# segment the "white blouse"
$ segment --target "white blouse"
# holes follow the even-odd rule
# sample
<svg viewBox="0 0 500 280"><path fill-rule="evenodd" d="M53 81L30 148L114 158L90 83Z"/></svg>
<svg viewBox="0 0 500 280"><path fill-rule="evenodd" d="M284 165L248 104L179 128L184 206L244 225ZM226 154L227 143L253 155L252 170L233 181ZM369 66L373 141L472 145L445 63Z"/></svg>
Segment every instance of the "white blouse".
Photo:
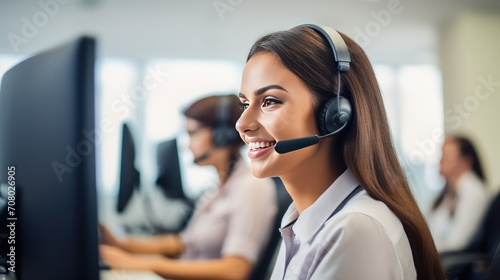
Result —
<svg viewBox="0 0 500 280"><path fill-rule="evenodd" d="M480 223L487 208L489 201L486 188L474 172L469 171L461 175L457 183L457 200L454 216L450 216L450 208L454 202L447 195L439 207L428 215L428 223L438 251L442 252L462 249L470 242Z"/></svg>
<svg viewBox="0 0 500 280"><path fill-rule="evenodd" d="M359 184L347 169L314 203L299 215L293 202L282 219L281 230L283 240L271 279L317 279L354 280L377 279L385 280L398 279L412 280L416 278L416 272L413 260L411 248L401 222L385 204L372 198L363 190L355 195L337 214L329 218L337 207Z"/></svg>
<svg viewBox="0 0 500 280"><path fill-rule="evenodd" d="M180 234L185 250L182 255L182 259L197 260L217 259L226 256L239 256L252 263L256 262L265 244L268 240L277 211L276 196L276 189L274 183L271 179L259 179L253 176L244 161L240 159L236 165L234 171L223 186L215 189L200 199L192 218L185 231Z"/></svg>

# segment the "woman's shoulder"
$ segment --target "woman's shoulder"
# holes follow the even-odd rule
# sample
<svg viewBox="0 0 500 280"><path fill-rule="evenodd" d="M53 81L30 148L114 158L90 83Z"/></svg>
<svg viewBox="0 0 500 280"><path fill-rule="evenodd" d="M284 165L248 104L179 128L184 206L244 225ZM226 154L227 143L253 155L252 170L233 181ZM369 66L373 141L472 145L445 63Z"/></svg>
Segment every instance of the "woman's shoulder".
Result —
<svg viewBox="0 0 500 280"><path fill-rule="evenodd" d="M472 172L467 172L461 179L459 185L459 193L461 197L467 197L471 199L482 199L480 198L487 199L487 191L486 187L483 182L479 178L479 177Z"/></svg>
<svg viewBox="0 0 500 280"><path fill-rule="evenodd" d="M386 204L371 197L364 191L352 199L335 217L337 221L345 227L353 226L358 227L365 227L369 229L377 228L382 229L381 233L388 235L390 239L396 242L405 234L404 229L400 220L389 208Z"/></svg>

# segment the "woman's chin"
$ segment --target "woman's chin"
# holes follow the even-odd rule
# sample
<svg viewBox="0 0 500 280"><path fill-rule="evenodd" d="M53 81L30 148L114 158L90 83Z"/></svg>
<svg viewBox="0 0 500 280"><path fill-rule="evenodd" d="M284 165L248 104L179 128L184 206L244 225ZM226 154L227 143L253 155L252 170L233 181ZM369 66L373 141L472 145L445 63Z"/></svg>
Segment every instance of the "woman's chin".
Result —
<svg viewBox="0 0 500 280"><path fill-rule="evenodd" d="M254 177L261 178L274 177L277 175L273 174L272 170L273 169L268 166L265 166L264 164L257 162L252 161L251 164L251 171Z"/></svg>

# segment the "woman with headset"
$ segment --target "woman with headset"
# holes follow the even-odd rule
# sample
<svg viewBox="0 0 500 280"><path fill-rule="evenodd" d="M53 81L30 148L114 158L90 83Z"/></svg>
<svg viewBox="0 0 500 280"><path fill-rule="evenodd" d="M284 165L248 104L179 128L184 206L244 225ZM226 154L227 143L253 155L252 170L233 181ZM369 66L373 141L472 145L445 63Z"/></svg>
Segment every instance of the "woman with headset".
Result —
<svg viewBox="0 0 500 280"><path fill-rule="evenodd" d="M280 229L283 239L271 279L384 279L406 279L432 280L446 279L427 224L413 197L392 143L387 119L380 91L373 70L363 50L351 39L330 28L304 24L286 31L269 34L257 40L250 50L242 79L240 99L245 109L236 125L241 137L247 143L252 173L259 178L279 176L294 201L283 217Z"/></svg>
<svg viewBox="0 0 500 280"><path fill-rule="evenodd" d="M197 101L184 111L187 131L190 137L189 146L198 165L215 167L219 176L219 187L202 197L197 204L194 214L185 230L178 235L165 235L147 239L131 238L122 240L115 238L105 226L100 227L104 245L101 245L100 252L102 260L112 268L137 269L151 270L164 277L178 279L246 279L250 274L251 270L268 238L277 208L274 182L270 179L258 179L253 176L240 155L240 149L243 143L234 127L236 121L241 113L241 105L237 96L233 95L210 96ZM160 254L178 259L169 258L151 259L134 256L130 253L151 254Z"/></svg>

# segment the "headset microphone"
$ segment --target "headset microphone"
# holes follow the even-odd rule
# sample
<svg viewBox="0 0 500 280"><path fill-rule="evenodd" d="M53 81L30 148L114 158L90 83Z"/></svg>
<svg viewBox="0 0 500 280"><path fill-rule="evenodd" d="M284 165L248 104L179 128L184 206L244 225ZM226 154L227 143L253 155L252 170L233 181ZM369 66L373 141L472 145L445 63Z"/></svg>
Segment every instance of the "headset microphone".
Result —
<svg viewBox="0 0 500 280"><path fill-rule="evenodd" d="M193 163L198 163L205 160L210 156L210 152L208 151L199 156L195 158L194 157Z"/></svg>
<svg viewBox="0 0 500 280"><path fill-rule="evenodd" d="M297 150L317 144L318 144L321 139L324 138L335 135L339 132L346 126L347 122L340 128L335 131L328 134L322 135L320 136L316 135L305 137L286 140L278 141L275 146L275 151L280 154L291 152Z"/></svg>

